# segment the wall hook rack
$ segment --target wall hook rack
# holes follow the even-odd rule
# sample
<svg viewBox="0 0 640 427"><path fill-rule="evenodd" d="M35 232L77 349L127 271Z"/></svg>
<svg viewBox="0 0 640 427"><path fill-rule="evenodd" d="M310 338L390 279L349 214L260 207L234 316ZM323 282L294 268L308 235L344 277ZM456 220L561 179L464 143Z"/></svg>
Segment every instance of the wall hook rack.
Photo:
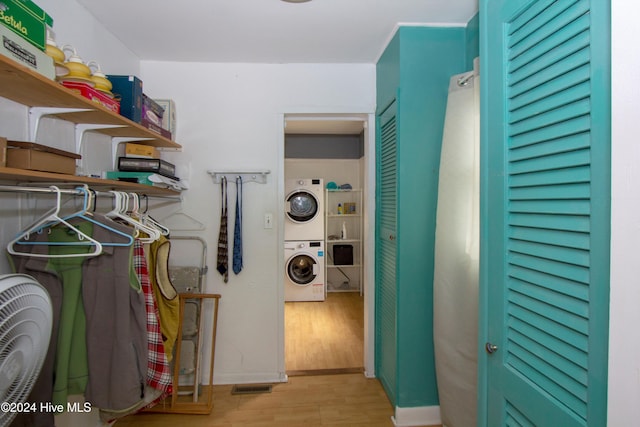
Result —
<svg viewBox="0 0 640 427"><path fill-rule="evenodd" d="M262 184L266 184L267 180L267 175L270 174L270 170L254 171L215 171L209 170L208 172L214 179L216 183L220 183L223 176L227 178L227 181L231 182L236 180L236 178L241 177L244 183L249 182L256 182Z"/></svg>

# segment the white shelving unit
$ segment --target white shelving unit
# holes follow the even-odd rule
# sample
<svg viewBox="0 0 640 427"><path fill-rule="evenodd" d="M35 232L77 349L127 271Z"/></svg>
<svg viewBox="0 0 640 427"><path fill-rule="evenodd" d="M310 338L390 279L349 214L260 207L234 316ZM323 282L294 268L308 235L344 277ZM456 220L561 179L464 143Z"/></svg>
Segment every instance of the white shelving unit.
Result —
<svg viewBox="0 0 640 427"><path fill-rule="evenodd" d="M362 190L358 189L344 190L325 190L325 244L326 258L325 256L327 292L358 292L362 295L363 259L362 231L363 227L362 206ZM346 238L343 238L342 233L343 223L346 230ZM338 212L339 203L342 208L342 213Z"/></svg>

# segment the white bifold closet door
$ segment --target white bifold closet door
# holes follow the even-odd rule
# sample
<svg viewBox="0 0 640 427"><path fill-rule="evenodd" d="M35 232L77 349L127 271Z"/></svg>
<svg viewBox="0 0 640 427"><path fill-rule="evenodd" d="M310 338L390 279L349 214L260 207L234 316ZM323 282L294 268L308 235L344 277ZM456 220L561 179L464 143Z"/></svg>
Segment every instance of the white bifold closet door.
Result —
<svg viewBox="0 0 640 427"><path fill-rule="evenodd" d="M434 290L434 336L436 369L442 422L445 427L476 427L477 401L477 374L479 251L479 88L477 60L475 71L451 77L443 136L439 178L435 251Z"/></svg>

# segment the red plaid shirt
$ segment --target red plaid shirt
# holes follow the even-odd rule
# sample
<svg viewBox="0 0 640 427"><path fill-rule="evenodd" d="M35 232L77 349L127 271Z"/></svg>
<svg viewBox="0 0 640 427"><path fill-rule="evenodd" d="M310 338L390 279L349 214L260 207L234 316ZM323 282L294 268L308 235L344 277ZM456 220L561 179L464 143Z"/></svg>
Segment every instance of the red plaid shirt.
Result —
<svg viewBox="0 0 640 427"><path fill-rule="evenodd" d="M163 393L157 401L163 398L172 392L172 372L165 353L159 322L159 315L149 277L147 265L144 253L143 243L136 239L134 246L134 254L133 259L135 270L142 287L145 296L147 316L148 350L147 384L156 389L163 391Z"/></svg>

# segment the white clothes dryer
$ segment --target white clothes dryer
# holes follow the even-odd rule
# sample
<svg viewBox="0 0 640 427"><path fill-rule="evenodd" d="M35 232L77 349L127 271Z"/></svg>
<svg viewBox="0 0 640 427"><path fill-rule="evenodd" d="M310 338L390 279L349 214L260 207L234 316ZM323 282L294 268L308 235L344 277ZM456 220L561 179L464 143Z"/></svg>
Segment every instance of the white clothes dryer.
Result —
<svg viewBox="0 0 640 427"><path fill-rule="evenodd" d="M324 301L326 297L324 241L289 241L284 244L285 273L284 277L285 283L285 301Z"/></svg>
<svg viewBox="0 0 640 427"><path fill-rule="evenodd" d="M324 192L323 179L314 178L304 179L289 179L285 181L285 214L284 241L299 241L324 240Z"/></svg>

